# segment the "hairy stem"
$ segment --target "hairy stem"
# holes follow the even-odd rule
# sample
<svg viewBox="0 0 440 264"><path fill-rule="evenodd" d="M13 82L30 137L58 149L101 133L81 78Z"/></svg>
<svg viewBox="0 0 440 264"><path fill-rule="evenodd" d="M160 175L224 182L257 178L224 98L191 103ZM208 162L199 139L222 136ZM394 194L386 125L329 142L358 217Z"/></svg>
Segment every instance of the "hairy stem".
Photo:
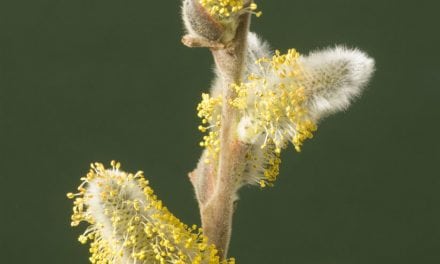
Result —
<svg viewBox="0 0 440 264"><path fill-rule="evenodd" d="M235 197L237 176L242 173L244 160L246 151L245 146L238 141L236 135L237 117L237 112L229 105L229 100L234 98L235 94L229 85L233 83L240 83L242 80L247 44L247 37L250 21L250 14L245 14L240 17L239 25L234 40L224 49L211 49L217 67L224 81L223 94L222 115L220 137L220 147L219 159L213 192L205 203L201 205L201 212L202 224L204 231L211 243L215 244L225 258L226 257L231 234L232 227L233 207Z"/></svg>
<svg viewBox="0 0 440 264"><path fill-rule="evenodd" d="M189 174L190 179L194 187L199 205L204 234L208 237L210 243L214 244L219 251L219 255L226 258L231 235L233 214L239 177L243 173L247 146L239 141L236 134L238 119L238 112L228 103L237 96L229 85L242 82L247 50L247 37L249 30L251 14L245 11L237 20L237 26L234 37L231 41L211 40L189 34L182 38L183 44L189 47L204 47L210 49L214 58L218 74L224 86L221 89L222 101L221 125L219 138L220 142L220 150L217 161L208 163L204 162L207 155L206 150L194 171ZM245 6L251 5L252 0L244 1Z"/></svg>

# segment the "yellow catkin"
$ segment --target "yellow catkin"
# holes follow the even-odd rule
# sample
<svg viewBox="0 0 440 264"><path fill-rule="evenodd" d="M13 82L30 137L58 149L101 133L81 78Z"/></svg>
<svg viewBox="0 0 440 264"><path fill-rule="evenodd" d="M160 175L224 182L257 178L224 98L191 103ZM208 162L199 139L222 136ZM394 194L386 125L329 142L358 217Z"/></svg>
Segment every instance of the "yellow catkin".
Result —
<svg viewBox="0 0 440 264"><path fill-rule="evenodd" d="M265 177L260 184L264 186L275 180L278 173L278 167L280 162L279 155L282 149L287 146L286 142L291 142L296 150L299 152L305 140L313 137L313 132L318 128L309 115L307 104L307 95L302 84L302 75L301 66L298 59L300 55L295 49L290 49L286 54L282 54L277 50L272 58L261 58L255 62L261 67L261 75L251 74L249 75L246 82L232 85L232 89L235 91L236 97L228 103L242 112L242 113L249 121L243 136L241 137L254 138L259 136L264 138L261 148L264 149L269 145L273 146L274 155L265 154L268 158L264 175Z"/></svg>
<svg viewBox="0 0 440 264"><path fill-rule="evenodd" d="M91 169L82 182L79 188L79 194L67 193L68 198L74 199L73 205L72 226L77 226L82 222L86 222L90 225L78 239L82 244L90 243L90 262L99 264L110 263L173 263L184 264L188 263L227 264L235 263L235 259L221 261L215 246L207 244L207 239L202 233L201 229L194 225L190 227L184 224L169 211L156 196L141 172L134 174L126 173L119 170L120 163L112 161L110 169L106 169L101 163L91 163Z"/></svg>

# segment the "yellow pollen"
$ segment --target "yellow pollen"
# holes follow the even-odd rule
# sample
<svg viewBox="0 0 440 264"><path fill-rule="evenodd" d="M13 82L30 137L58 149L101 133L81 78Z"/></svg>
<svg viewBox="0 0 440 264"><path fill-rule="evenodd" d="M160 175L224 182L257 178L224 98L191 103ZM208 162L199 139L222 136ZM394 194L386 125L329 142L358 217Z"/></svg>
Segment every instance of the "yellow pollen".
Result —
<svg viewBox="0 0 440 264"><path fill-rule="evenodd" d="M248 7L244 7L244 0L199 0L199 2L211 16L213 16L221 21L222 20L230 18L232 16L239 15L245 12L250 12L248 13L254 14L258 17L262 15L261 11L256 13L257 7L256 3L251 3Z"/></svg>
<svg viewBox="0 0 440 264"><path fill-rule="evenodd" d="M263 187L274 181L278 172L278 166L280 162L279 155L282 149L286 147L289 140L298 152L300 151L304 141L313 137L313 133L317 128L309 113L307 105L307 95L303 85L302 67L299 60L300 54L291 48L286 54L282 54L277 50L272 58L260 58L256 62L261 69L262 74L250 74L247 78L246 82L239 84L235 84L231 86L236 95L234 99L229 101L230 105L241 111L242 115L250 121L242 137L254 138L258 136L264 139L261 148L263 152L270 145L270 150L273 154L267 155L266 166L264 169L264 180L259 184Z"/></svg>
<svg viewBox="0 0 440 264"><path fill-rule="evenodd" d="M222 100L220 97L212 98L209 94L203 93L202 96L202 101L198 104L197 108L197 112L198 117L202 119L202 124L204 125L199 125L198 129L203 133L208 133L203 137L203 141L198 144L203 147L207 148L207 156L205 161L208 163L212 160L215 160L220 150L220 144L219 137L221 121L221 106Z"/></svg>

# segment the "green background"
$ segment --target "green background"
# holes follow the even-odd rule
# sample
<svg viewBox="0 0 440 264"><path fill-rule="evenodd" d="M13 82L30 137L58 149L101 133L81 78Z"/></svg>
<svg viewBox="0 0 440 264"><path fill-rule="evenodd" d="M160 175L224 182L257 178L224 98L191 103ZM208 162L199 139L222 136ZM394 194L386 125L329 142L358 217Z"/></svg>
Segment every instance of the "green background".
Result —
<svg viewBox="0 0 440 264"><path fill-rule="evenodd" d="M87 247L79 244L75 238L85 229L70 227L71 202L64 194L74 190L92 161L120 160L127 171L144 170L158 194L171 210L186 223L199 223L197 206L186 173L193 168L200 154L198 124L195 108L202 91L207 91L212 77L212 58L206 49L187 49L181 45L182 27L179 16L179 1L117 0L0 0L0 247L1 263L88 263ZM257 1L265 15L253 20L252 28L278 49L297 48L302 54L317 48L342 44L361 48L376 59L377 71L365 94L345 113L340 113L322 121L314 139L306 142L302 153L297 154L291 148L283 154L281 173L275 187L267 189L247 188L240 193L241 199L236 213L230 253L240 263L363 264L440 263L440 239L439 120L440 76L438 1L356 0Z"/></svg>

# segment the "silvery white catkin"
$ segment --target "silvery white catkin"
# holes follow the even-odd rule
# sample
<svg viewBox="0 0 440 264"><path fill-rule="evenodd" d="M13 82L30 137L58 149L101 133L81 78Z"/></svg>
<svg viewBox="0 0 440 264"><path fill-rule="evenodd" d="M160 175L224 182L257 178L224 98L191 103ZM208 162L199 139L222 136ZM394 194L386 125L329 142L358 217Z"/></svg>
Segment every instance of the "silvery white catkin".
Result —
<svg viewBox="0 0 440 264"><path fill-rule="evenodd" d="M249 146L248 160L245 171L236 189L247 183L259 183L263 186L274 181L278 172L278 167L281 161L278 153L290 140L299 152L304 140L311 137L317 123L330 114L347 109L352 101L360 95L374 72L374 60L358 49L351 49L341 46L315 51L306 56L301 55L290 63L280 62L273 58L271 63L255 63L256 60L264 57L270 60L271 55L266 44L259 39L255 34L250 34L248 56L246 68L246 76L258 76L256 80L244 80L246 84L240 86L245 87L247 106L243 108L242 115L237 130L238 137ZM261 114L265 114L264 110L254 108L264 99L260 95L270 90L276 94L281 94L279 83L287 87L294 87L292 91L303 89L304 103L290 105L290 109L299 109L305 117L292 123L285 115L278 116L276 122L271 123L265 128L258 127L257 123L269 124L261 121ZM284 75L279 73L291 71L297 73ZM270 128L275 128L275 132L269 132ZM272 100L277 100L281 98L275 96ZM285 67L293 67L296 69L289 69ZM304 130L304 125L309 127Z"/></svg>
<svg viewBox="0 0 440 264"><path fill-rule="evenodd" d="M258 55L262 55L266 58L270 58L266 43L260 41L255 35L250 34L249 43L248 59L246 69L247 76L252 75L256 75L264 78L264 84L275 92L278 88L278 84L282 83L287 84L294 84L295 86L304 88L305 96L305 106L307 114L312 121L316 123L330 114L347 109L352 101L359 96L371 77L374 70L374 60L363 52L357 49L350 49L340 46L312 52L307 56L299 56L297 64L299 73L298 77L282 78L278 75L280 73L268 68L272 66L266 65L262 66L251 61ZM260 118L253 113L252 106L261 99L250 91L246 98L248 106L244 111L244 114L239 124L238 131L239 137L246 143L254 143L257 139L259 135L253 135L248 132L250 125L254 120ZM259 89L261 82L255 86L255 90ZM244 82L251 83L252 81L245 80ZM259 49L258 43L262 44Z"/></svg>
<svg viewBox="0 0 440 264"><path fill-rule="evenodd" d="M214 245L208 244L208 240L195 225L191 227L184 224L172 214L168 210L156 196L141 172L134 174L124 172L119 170L120 164L112 161L112 169L106 169L101 163L94 163L87 176L83 178L77 194L69 193L68 197L74 200L72 219L72 226L77 226L82 222L87 222L89 225L87 229L78 239L82 243L90 242L90 262L95 263L158 263L169 263L184 264L192 260L191 263L200 263L233 264L235 259L221 260L217 250Z"/></svg>

